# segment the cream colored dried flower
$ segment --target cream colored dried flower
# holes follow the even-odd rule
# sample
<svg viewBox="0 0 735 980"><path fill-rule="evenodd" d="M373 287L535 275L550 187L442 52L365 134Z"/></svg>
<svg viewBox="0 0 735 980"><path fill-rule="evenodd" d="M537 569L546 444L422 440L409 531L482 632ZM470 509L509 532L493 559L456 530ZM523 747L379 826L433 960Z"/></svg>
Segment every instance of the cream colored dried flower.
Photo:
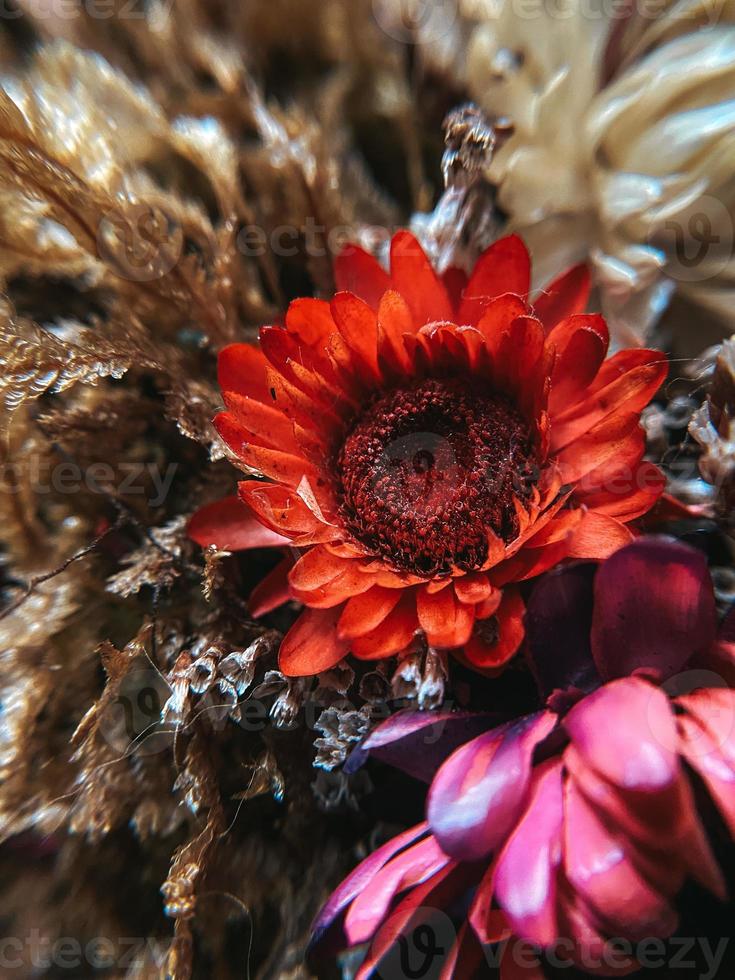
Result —
<svg viewBox="0 0 735 980"><path fill-rule="evenodd" d="M574 261L590 258L601 290L603 309L622 343L642 342L675 288L716 314L732 329L735 292L735 35L735 6L728 0L638 3L634 14L609 20L610 9L576 0L459 0L455 16L420 18L417 0L414 11L419 55L428 71L451 72L491 119L510 119L515 131L496 151L484 175L497 191L497 207L531 245L539 286ZM405 12L406 2L386 3L380 7Z"/></svg>

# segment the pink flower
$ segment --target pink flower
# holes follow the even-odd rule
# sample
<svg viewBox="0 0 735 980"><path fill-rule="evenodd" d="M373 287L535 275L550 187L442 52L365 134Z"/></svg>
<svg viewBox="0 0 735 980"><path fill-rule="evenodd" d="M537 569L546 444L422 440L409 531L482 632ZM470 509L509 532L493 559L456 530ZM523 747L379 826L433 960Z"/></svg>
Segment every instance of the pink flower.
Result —
<svg viewBox="0 0 735 980"><path fill-rule="evenodd" d="M669 538L648 537L624 547L599 567L581 564L560 569L539 582L528 605L526 651L545 705L539 712L492 728L475 735L483 716L400 713L378 727L358 750L353 766L371 754L419 777L436 768L428 795L427 820L373 852L334 893L315 925L315 943L342 938L346 945L371 944L357 980L368 977L436 909L459 926L441 976L467 978L486 970L485 954L500 940L523 941L567 959L591 973L631 972L636 960L610 962L610 939L668 938L677 928L676 898L686 880L693 878L723 900L726 886L695 798L692 771L706 789L731 836L735 837L735 693L726 683L735 672L735 617L731 613L717 634L713 588L702 554ZM522 968L510 955L501 962L501 978L544 976ZM442 737L426 739L428 727L443 726Z"/></svg>

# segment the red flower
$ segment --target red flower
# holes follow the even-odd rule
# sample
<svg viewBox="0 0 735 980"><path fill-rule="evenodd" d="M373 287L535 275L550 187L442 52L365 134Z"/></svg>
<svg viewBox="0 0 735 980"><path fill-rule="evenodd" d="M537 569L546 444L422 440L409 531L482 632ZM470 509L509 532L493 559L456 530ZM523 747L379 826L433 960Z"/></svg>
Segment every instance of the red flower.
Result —
<svg viewBox="0 0 735 980"><path fill-rule="evenodd" d="M451 915L459 930L441 976L465 979L484 974L483 946L512 936L567 958L591 973L611 963L605 952L612 938L635 942L671 936L678 924L674 901L686 879L693 878L723 899L726 886L697 806L689 769L694 770L735 839L735 691L725 685L735 669L735 612L728 617L717 635L712 584L702 554L668 538L642 538L616 553L592 576L589 566L570 566L548 576L535 589L528 608L529 655L543 695L555 689L546 709L476 735L481 715L402 712L377 727L351 761L353 768L369 754L431 781L426 821L372 853L334 893L315 925L315 942L372 943L357 978L366 978L409 936L429 909ZM512 954L500 976L514 977ZM623 971L635 968L634 956Z"/></svg>
<svg viewBox="0 0 735 980"><path fill-rule="evenodd" d="M523 603L516 585L568 557L603 558L633 538L627 524L648 511L662 492L663 476L643 459L644 440L638 417L665 377L666 360L658 351L625 350L605 361L609 336L601 316L582 314L590 288L584 268L574 268L528 306L530 256L517 236L498 241L482 255L468 281L455 270L439 279L416 240L403 230L392 240L390 276L364 251L353 247L336 261L338 292L330 302L302 298L289 305L284 327L263 327L258 348L238 343L221 351L218 374L227 410L215 418L216 429L233 454L244 466L266 479L240 482L241 509L231 500L202 509L192 521L191 534L198 542L228 548L290 544L302 554L293 566L284 561L256 596L260 613L291 597L307 607L283 641L280 658L283 672L302 676L327 670L349 652L366 660L405 651L421 633L434 648L457 649L477 668L497 668L516 651L523 637Z"/></svg>

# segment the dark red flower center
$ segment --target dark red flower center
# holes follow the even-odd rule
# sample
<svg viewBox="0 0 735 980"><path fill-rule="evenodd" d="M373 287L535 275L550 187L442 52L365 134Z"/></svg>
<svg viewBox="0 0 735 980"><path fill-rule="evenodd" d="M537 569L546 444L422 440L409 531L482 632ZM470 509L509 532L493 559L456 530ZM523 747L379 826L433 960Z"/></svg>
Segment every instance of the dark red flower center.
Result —
<svg viewBox="0 0 735 980"><path fill-rule="evenodd" d="M528 427L512 404L503 396L483 393L464 380L428 380L408 389L399 389L383 394L368 407L345 440L338 457L338 470L341 482L343 521L354 536L397 568L425 576L448 573L454 568L470 570L483 566L488 554L488 531L509 542L519 531L514 499L526 500L537 473Z"/></svg>

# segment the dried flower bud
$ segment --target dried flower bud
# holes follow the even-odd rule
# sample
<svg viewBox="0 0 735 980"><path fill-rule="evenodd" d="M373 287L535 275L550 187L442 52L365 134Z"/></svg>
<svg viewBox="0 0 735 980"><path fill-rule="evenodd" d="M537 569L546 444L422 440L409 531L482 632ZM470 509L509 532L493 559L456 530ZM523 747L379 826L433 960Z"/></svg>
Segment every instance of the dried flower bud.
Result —
<svg viewBox="0 0 735 980"><path fill-rule="evenodd" d="M416 700L420 710L430 710L441 704L444 698L445 682L448 676L446 653L430 648L418 651L401 660L393 676L391 687L394 698Z"/></svg>
<svg viewBox="0 0 735 980"><path fill-rule="evenodd" d="M163 706L162 713L162 719L164 723L175 728L181 728L187 723L191 715L192 705L189 672L192 662L191 653L187 650L183 650L179 655L167 679L172 693Z"/></svg>
<svg viewBox="0 0 735 980"><path fill-rule="evenodd" d="M357 711L349 707L333 706L322 712L316 724L317 729L323 736L315 740L316 755L314 766L330 771L344 763L351 748L364 737L368 730L372 714L371 705L366 705Z"/></svg>
<svg viewBox="0 0 735 980"><path fill-rule="evenodd" d="M689 432L702 451L699 461L699 467L702 477L715 488L717 510L730 523L735 509L735 336L723 342L716 359L707 400L693 416L689 425Z"/></svg>

